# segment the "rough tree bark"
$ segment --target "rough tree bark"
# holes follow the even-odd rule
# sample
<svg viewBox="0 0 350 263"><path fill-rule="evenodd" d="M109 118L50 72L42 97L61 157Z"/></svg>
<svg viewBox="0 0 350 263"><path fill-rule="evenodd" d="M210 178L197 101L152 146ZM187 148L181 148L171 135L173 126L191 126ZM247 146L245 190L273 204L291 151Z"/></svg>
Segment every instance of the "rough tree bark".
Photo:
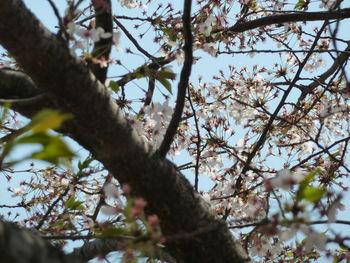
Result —
<svg viewBox="0 0 350 263"><path fill-rule="evenodd" d="M63 254L63 252L58 249L51 246L41 238L39 236L32 233L27 230L22 230L13 224L12 223L0 222L0 261L6 263L24 263L28 262L45 263L78 263L85 262L78 257L72 255L68 256Z"/></svg>
<svg viewBox="0 0 350 263"><path fill-rule="evenodd" d="M31 78L38 91L33 90L35 94L44 93L45 100L38 99L38 103L34 106L13 102L14 108L23 114L29 117L39 110L41 105L48 106L73 114L74 119L66 123L62 130L74 139L93 154L115 177L122 184L130 184L136 196L142 196L148 203L147 212L159 216L164 236L178 236L182 238L170 240L166 245L171 254L179 262L244 262L248 260L243 250L233 239L225 224L212 214L204 202L182 174L177 171L172 163L156 155L143 144L122 115L119 108L111 99L107 88L99 82L83 62L72 56L65 42L47 30L24 5L21 0L1 0L0 5L0 44L6 48L15 58L27 76ZM0 77L3 98L28 98L28 86L16 86L17 94L7 96L3 89L6 85L5 78ZM4 241L3 248L8 250L16 249ZM32 82L24 75L16 76L25 81ZM15 81L9 85L17 85Z"/></svg>

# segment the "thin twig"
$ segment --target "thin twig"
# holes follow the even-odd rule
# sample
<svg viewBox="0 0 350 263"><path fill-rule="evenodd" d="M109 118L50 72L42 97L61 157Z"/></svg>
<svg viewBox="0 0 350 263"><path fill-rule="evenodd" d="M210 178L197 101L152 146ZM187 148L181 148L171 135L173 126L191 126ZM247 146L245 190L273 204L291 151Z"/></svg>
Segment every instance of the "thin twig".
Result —
<svg viewBox="0 0 350 263"><path fill-rule="evenodd" d="M330 66L328 70L323 73L316 79L311 83L304 88L299 98L298 97L298 101L297 105L299 105L305 98L310 92L311 94L313 90L321 84L319 83L324 83L326 79L332 75L333 73L339 69L339 67L342 67L345 62L346 62L350 55L350 41L348 41L348 45L344 51L340 51L338 52L342 52L334 61L334 63Z"/></svg>
<svg viewBox="0 0 350 263"><path fill-rule="evenodd" d="M341 224L350 225L350 221L342 220L336 220L331 222L327 220L318 220L314 221L309 221L301 222L303 221L298 221L295 223L301 224L311 225L324 224ZM263 221L252 223L241 225L229 226L229 229L235 229L239 228L239 229L243 228L252 227L256 227L267 224L268 224L272 223L266 220L263 220ZM288 225L295 222L292 221L292 220L281 221L281 225Z"/></svg>
<svg viewBox="0 0 350 263"><path fill-rule="evenodd" d="M100 199L97 205L96 206L95 210L91 218L94 222L96 220L99 213L101 207L106 203L105 200L105 196L103 192L104 187L111 181L112 177L112 176L110 173L105 179L105 181L101 189L100 195Z"/></svg>
<svg viewBox="0 0 350 263"><path fill-rule="evenodd" d="M149 81L148 90L146 94L145 103L144 101L144 106L146 106L150 105L150 104L152 100L153 95L155 87L155 78L153 77L149 77Z"/></svg>
<svg viewBox="0 0 350 263"><path fill-rule="evenodd" d="M129 32L117 19L115 15L113 19L113 20L124 33L128 38L140 52L153 61L157 60L156 59L154 56L149 53L144 49L141 47L137 41Z"/></svg>
<svg viewBox="0 0 350 263"><path fill-rule="evenodd" d="M191 8L192 0L185 0L184 2L183 25L183 34L185 43L183 49L185 54L185 58L183 67L181 73L180 80L178 86L178 90L175 110L173 114L165 135L158 152L160 156L164 158L169 150L172 143L178 127L180 122L183 111L186 93L188 86L189 79L191 72L192 65L193 59L192 42L191 21Z"/></svg>
<svg viewBox="0 0 350 263"><path fill-rule="evenodd" d="M339 144L343 142L348 142L350 140L350 136L345 138L344 138L337 141L325 148L324 149L321 145L322 150L319 151L315 153L310 155L304 159L302 160L297 164L290 168L290 170L293 170L302 165L311 159L323 153L327 153L328 150L328 153L330 149ZM335 157L333 156L332 156L333 158Z"/></svg>
<svg viewBox="0 0 350 263"><path fill-rule="evenodd" d="M79 180L79 176L75 176L72 181L66 188L63 193L60 194L57 198L50 206L43 217L42 218L38 224L35 228L35 229L39 230L42 226L47 218L50 214L58 202L62 200L62 198L68 194L70 189L71 189L71 185L75 185Z"/></svg>
<svg viewBox="0 0 350 263"><path fill-rule="evenodd" d="M145 71L148 69L155 71L162 67L163 66L172 62L175 58L175 57L171 56L173 57L163 58L157 58L156 61L153 62L149 64L145 64L139 67L135 70L134 71L121 76L120 75L121 78L117 81L116 82L117 85L121 87L125 86L127 83L135 79L139 78L140 74L139 72L141 71ZM109 77L112 78L116 78L114 77Z"/></svg>
<svg viewBox="0 0 350 263"><path fill-rule="evenodd" d="M155 21L157 19L145 18L136 17L122 16L115 16L116 19L134 20L136 20L144 22L151 22L151 23Z"/></svg>
<svg viewBox="0 0 350 263"><path fill-rule="evenodd" d="M92 235L77 235L73 236L57 235L51 235L47 236L41 236L42 239L51 240L85 240L94 238L99 238L98 236ZM109 238L107 237L102 237L105 238Z"/></svg>
<svg viewBox="0 0 350 263"><path fill-rule="evenodd" d="M47 218L50 214L53 209L59 201L61 201L63 197L67 195L70 189L70 185L67 187L66 187L65 191L59 195L56 199L50 206L35 228L35 229L39 230L43 225Z"/></svg>
<svg viewBox="0 0 350 263"><path fill-rule="evenodd" d="M64 24L63 23L63 19L62 19L56 6L53 2L52 0L47 0L52 8L56 17L58 20L59 25L60 29L60 31L62 31L65 37L66 41L70 40L69 39L69 35L65 28Z"/></svg>
<svg viewBox="0 0 350 263"><path fill-rule="evenodd" d="M341 51L334 49L325 49L305 50L298 50L282 49L278 49L274 50L270 49L264 49L258 50L260 49L254 50L256 49L251 49L249 50L227 51L218 51L217 54L243 54L262 53L282 53L286 52L291 53L305 53L309 52L316 53L345 53L349 55L350 55L350 52L347 50Z"/></svg>
<svg viewBox="0 0 350 263"><path fill-rule="evenodd" d="M201 143L201 139L199 126L198 121L193 103L192 104L191 95L189 91L188 92L188 100L190 104L193 114L193 116L195 124L197 136L196 149L196 155L195 174L195 184L194 186L196 191L198 191L199 175L199 164L201 152L200 147Z"/></svg>

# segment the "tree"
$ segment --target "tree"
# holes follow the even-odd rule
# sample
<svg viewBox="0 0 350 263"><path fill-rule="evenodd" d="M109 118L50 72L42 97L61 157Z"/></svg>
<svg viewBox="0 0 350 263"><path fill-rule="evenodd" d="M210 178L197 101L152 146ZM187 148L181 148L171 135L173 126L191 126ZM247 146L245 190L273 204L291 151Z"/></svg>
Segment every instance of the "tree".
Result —
<svg viewBox="0 0 350 263"><path fill-rule="evenodd" d="M53 33L44 27L20 0L1 0L0 5L0 43L6 50L1 61L5 67L0 69L0 95L4 109L2 128L6 134L2 139L2 172L16 173L6 158L16 144L37 143L43 147L42 151L32 154L30 158L46 160L54 165L44 169L28 169L34 176L23 182L20 189L10 188L14 196L21 197L21 202L13 206L4 204L2 208L22 208L30 215L21 221L22 226L38 230L36 235L5 222L1 223L1 261L18 263L19 246L28 261L80 262L114 251L122 251L124 262L133 262L137 255L172 262L248 262L252 259L267 262L308 262L324 255L333 257L337 262L348 259L347 236L334 232L332 225L328 225L329 232L322 233L311 225L332 223L349 225L350 221L336 220L336 213L342 206L349 168L346 162L349 138L349 84L346 65L349 58L349 41L343 36L341 25L348 23L350 8L344 8L341 0L299 1L184 1L183 11L179 13L170 5L122 1L116 13L125 8L141 8L146 4L151 6L138 17L115 15L113 6L118 4L109 0L66 1L67 10L62 16L52 0L48 0L58 20L58 33ZM231 55L233 64L243 53L252 56L262 54L277 61L269 66L236 67L232 66L213 74L214 85L208 79L190 80L192 64L212 56L218 58L226 54ZM121 31L147 62L113 80L107 70L120 70L129 63L110 56L112 48L119 45ZM92 154L77 164L69 161L74 154L60 137L49 132L51 128L73 139ZM169 67L175 61L181 64L175 108L169 107L172 91L172 81L176 76ZM59 241L79 239L88 241L70 255L63 256L59 248L65 244ZM143 38L153 33L154 29L154 42L158 45L160 57L156 57L144 48ZM177 166L165 157L174 158L177 152L190 154L191 162ZM133 103L129 97L138 80L148 89L141 88L140 103ZM209 191L199 191L200 179L207 175L216 185ZM13 124L17 112L33 121L18 129ZM124 25L125 20L141 32L138 40ZM189 170L194 174L194 185L190 184L181 171ZM307 236L301 241L289 242L298 232ZM321 253L329 242L340 247ZM193 57L199 49L210 54L201 58ZM229 229L248 229L234 237ZM128 48L124 51L131 56L136 52ZM50 240L52 245L43 244L42 238Z"/></svg>

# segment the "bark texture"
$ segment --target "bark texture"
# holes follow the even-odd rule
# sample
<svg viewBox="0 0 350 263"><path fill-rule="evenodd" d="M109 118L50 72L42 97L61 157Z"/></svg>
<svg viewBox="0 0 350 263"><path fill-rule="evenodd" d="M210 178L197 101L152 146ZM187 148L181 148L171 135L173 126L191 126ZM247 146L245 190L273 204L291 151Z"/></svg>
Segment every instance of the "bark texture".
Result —
<svg viewBox="0 0 350 263"><path fill-rule="evenodd" d="M84 262L78 257L70 255L70 256L65 255L57 248L50 245L38 236L26 230L20 229L13 224L0 221L0 262L5 263L80 263Z"/></svg>

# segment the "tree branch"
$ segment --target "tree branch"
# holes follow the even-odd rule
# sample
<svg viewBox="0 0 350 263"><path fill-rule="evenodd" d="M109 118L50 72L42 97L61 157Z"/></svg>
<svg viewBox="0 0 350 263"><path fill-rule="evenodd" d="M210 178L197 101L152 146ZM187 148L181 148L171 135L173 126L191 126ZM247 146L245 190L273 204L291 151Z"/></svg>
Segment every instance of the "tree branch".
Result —
<svg viewBox="0 0 350 263"><path fill-rule="evenodd" d="M49 262L66 263L80 263L85 262L77 256L71 255L66 255L58 249L50 245L38 236L26 230L20 229L14 224L0 221L0 262L28 262L45 263Z"/></svg>
<svg viewBox="0 0 350 263"><path fill-rule="evenodd" d="M183 67L181 72L177 95L176 106L170 122L163 140L160 146L159 151L159 155L164 158L169 150L172 143L178 127L180 122L183 111L186 93L188 87L188 83L191 72L192 65L193 59L192 42L191 21L191 8L192 0L184 0L184 11L182 19L183 23L184 47L185 58Z"/></svg>
<svg viewBox="0 0 350 263"><path fill-rule="evenodd" d="M91 1L95 11L96 24L96 28L101 27L106 32L113 33L113 25L111 7L111 0L103 0L98 2L96 1ZM91 55L95 58L102 59L102 58L108 61L111 50L113 43L112 37L108 38L102 39L95 43L94 48ZM108 64L107 67L103 67L98 63L90 65L92 70L96 76L97 79L104 83L106 79L108 68Z"/></svg>
<svg viewBox="0 0 350 263"><path fill-rule="evenodd" d="M0 68L0 99L26 99L34 97L42 93L36 88L34 83L30 77L23 72L15 70L8 68Z"/></svg>
<svg viewBox="0 0 350 263"><path fill-rule="evenodd" d="M34 115L39 111L44 108L53 108L52 103L48 97L42 91L38 90L36 86L30 77L23 72L6 68L2 68L0 71L0 105L11 103L11 108L25 116L30 117Z"/></svg>
<svg viewBox="0 0 350 263"><path fill-rule="evenodd" d="M318 78L308 85L301 89L301 94L299 98L298 99L298 104L297 102L298 106L302 100L304 100L307 95L313 92L314 89L320 85L320 83L324 83L334 72L344 65L345 62L349 59L350 55L350 42L349 40L348 45L344 51L335 59L333 63L329 68L328 70L321 74Z"/></svg>
<svg viewBox="0 0 350 263"><path fill-rule="evenodd" d="M154 91L155 87L155 78L151 77L149 77L148 85L148 89L146 93L146 97L144 103L144 107L150 105L150 104L152 101Z"/></svg>
<svg viewBox="0 0 350 263"><path fill-rule="evenodd" d="M80 248L75 248L71 255L77 256L85 261L90 260L99 255L106 255L111 252L116 251L118 247L123 247L123 243L124 244L133 240L129 237L119 237L117 238L112 238L96 239L93 241L86 243ZM159 247L152 256L160 260L172 263L176 263L176 260L164 250Z"/></svg>
<svg viewBox="0 0 350 263"><path fill-rule="evenodd" d="M145 64L136 69L134 72L129 73L122 76L121 77L116 83L119 86L124 86L129 82L133 80L138 78L140 74L139 71L140 71L148 69L156 71L157 70L163 66L170 63L171 62L175 59L175 57L171 57L167 58L159 57L161 58L156 58L153 62L149 64Z"/></svg>
<svg viewBox="0 0 350 263"><path fill-rule="evenodd" d="M239 22L223 31L224 34L229 34L242 32L254 29L265 26L276 24L290 23L294 22L317 21L339 19L350 18L350 8L347 8L334 11L312 12L297 12L289 14L285 14L273 15L245 22ZM216 31L219 32L220 30Z"/></svg>

